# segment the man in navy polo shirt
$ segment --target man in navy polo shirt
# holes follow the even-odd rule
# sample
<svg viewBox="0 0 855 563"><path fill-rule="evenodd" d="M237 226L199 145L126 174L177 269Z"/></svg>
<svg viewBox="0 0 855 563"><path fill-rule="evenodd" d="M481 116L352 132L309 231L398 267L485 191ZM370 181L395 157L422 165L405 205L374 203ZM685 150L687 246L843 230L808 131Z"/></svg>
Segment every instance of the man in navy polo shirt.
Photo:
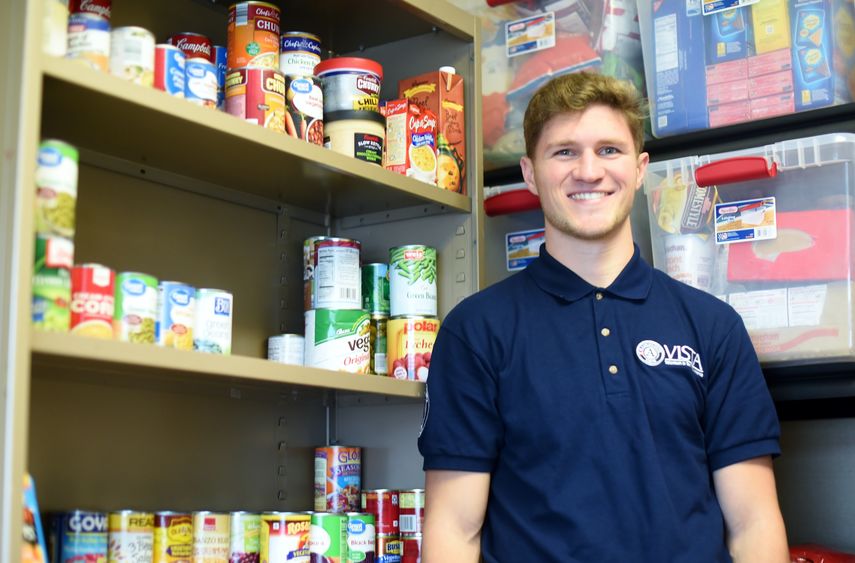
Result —
<svg viewBox="0 0 855 563"><path fill-rule="evenodd" d="M777 417L744 324L732 309L717 298L673 280L645 263L632 241L629 214L649 160L643 144L642 115L636 93L630 86L605 76L581 73L555 78L534 95L526 111L524 126L527 155L520 160L527 188L540 198L545 217L546 241L539 258L523 271L465 300L447 316L434 347L420 448L425 460L427 501L423 553L425 563L486 562L682 563L789 561L784 526L777 500L771 457L779 453Z"/></svg>

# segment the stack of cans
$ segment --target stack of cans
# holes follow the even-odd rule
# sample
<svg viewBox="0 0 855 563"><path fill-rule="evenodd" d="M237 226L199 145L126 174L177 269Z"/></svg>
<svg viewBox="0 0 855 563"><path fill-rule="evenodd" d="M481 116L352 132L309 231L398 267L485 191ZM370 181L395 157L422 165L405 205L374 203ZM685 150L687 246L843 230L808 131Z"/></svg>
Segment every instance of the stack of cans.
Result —
<svg viewBox="0 0 855 563"><path fill-rule="evenodd" d="M170 35L167 44L157 45L155 86L176 97L183 97L193 103L204 107L217 108L220 104L221 93L225 83L225 69L218 66L218 58L225 59L225 48L213 45L212 41L206 36L195 32L183 32Z"/></svg>
<svg viewBox="0 0 855 563"><path fill-rule="evenodd" d="M416 563L420 561L424 521L425 494L423 489L399 490L399 521L402 544L402 563Z"/></svg>
<svg viewBox="0 0 855 563"><path fill-rule="evenodd" d="M397 563L401 561L402 552L402 545L399 522L399 492L394 490L386 489L363 490L361 496L362 511L374 516L376 531L376 543L375 547L377 563Z"/></svg>
<svg viewBox="0 0 855 563"><path fill-rule="evenodd" d="M390 310L388 264L384 263L369 263L362 266L362 287L363 309L370 314L370 373L378 375L388 375L387 364L387 325L389 318Z"/></svg>

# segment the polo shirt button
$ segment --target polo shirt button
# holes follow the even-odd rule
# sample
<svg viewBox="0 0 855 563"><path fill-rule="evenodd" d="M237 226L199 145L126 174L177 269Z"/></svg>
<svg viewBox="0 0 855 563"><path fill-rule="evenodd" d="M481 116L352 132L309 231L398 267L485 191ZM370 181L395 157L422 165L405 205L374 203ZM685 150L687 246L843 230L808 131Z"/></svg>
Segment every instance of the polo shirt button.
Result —
<svg viewBox="0 0 855 563"><path fill-rule="evenodd" d="M602 336L606 337L610 335L610 329L608 328L603 328L601 331Z"/></svg>
<svg viewBox="0 0 855 563"><path fill-rule="evenodd" d="M613 375L617 374L618 372L618 367L615 365L610 365L608 369L609 373Z"/></svg>
<svg viewBox="0 0 855 563"><path fill-rule="evenodd" d="M597 292L595 295L596 300L601 300L603 299L603 295L601 292Z"/></svg>

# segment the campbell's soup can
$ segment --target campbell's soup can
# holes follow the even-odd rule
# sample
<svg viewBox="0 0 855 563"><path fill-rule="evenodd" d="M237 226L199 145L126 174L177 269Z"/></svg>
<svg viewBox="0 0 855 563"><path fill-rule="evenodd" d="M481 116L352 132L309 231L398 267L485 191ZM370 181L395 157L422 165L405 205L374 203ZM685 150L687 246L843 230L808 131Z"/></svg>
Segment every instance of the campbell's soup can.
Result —
<svg viewBox="0 0 855 563"><path fill-rule="evenodd" d="M40 142L35 176L36 190L36 233L47 235L57 235L72 238L75 233L75 224L79 153L75 147L62 141L48 139Z"/></svg>
<svg viewBox="0 0 855 563"><path fill-rule="evenodd" d="M158 296L158 281L155 277L145 274L134 272L123 272L116 276L116 290L114 304L114 338L120 341L142 343L154 343Z"/></svg>
<svg viewBox="0 0 855 563"><path fill-rule="evenodd" d="M374 563L376 554L376 534L373 515L364 513L355 512L346 513L348 518L347 527L347 546L348 550L347 563Z"/></svg>
<svg viewBox="0 0 855 563"><path fill-rule="evenodd" d="M282 334L268 338L268 359L280 363L294 365L304 365L305 339L303 335L293 334Z"/></svg>
<svg viewBox="0 0 855 563"><path fill-rule="evenodd" d="M285 131L286 110L285 93L285 78L278 70L267 68L238 68L230 71L227 75L225 81L225 111L245 121L250 122L281 133Z"/></svg>
<svg viewBox="0 0 855 563"><path fill-rule="evenodd" d="M184 52L187 60L198 58L202 58L212 63L215 63L213 45L210 39L206 36L198 33L190 32L182 32L170 36L166 42L177 47Z"/></svg>
<svg viewBox="0 0 855 563"><path fill-rule="evenodd" d="M162 281L158 286L158 297L157 314L155 326L155 339L157 344L164 347L185 350L193 350L193 343L196 308L196 292L195 288L184 283L172 281Z"/></svg>
<svg viewBox="0 0 855 563"><path fill-rule="evenodd" d="M423 532L425 499L425 493L423 489L409 489L399 491L399 524L401 535L414 534L420 534Z"/></svg>
<svg viewBox="0 0 855 563"><path fill-rule="evenodd" d="M402 556L401 563L421 563L422 534L411 534L413 535L402 536Z"/></svg>
<svg viewBox="0 0 855 563"><path fill-rule="evenodd" d="M222 111L225 111L225 86L227 71L227 52L226 47L218 45L214 45L214 57L217 70L217 76L218 90L217 103L216 108Z"/></svg>
<svg viewBox="0 0 855 563"><path fill-rule="evenodd" d="M441 321L434 317L410 316L402 317L392 317L387 323L387 364L388 374L396 379L404 380L427 381L433 349Z"/></svg>
<svg viewBox="0 0 855 563"><path fill-rule="evenodd" d="M376 544L376 563L400 563L402 559L402 543L400 535L384 535L378 534Z"/></svg>
<svg viewBox="0 0 855 563"><path fill-rule="evenodd" d="M229 563L230 538L230 514L207 511L192 512L193 526L193 554L192 559L193 563Z"/></svg>
<svg viewBox="0 0 855 563"><path fill-rule="evenodd" d="M415 244L390 248L389 274L390 294L390 312L392 317L404 315L414 315L437 316L437 254L436 249L428 246Z"/></svg>
<svg viewBox="0 0 855 563"><path fill-rule="evenodd" d="M230 293L217 289L203 288L196 291L196 312L194 326L193 348L198 351L216 354L231 355L233 307L233 297Z"/></svg>
<svg viewBox="0 0 855 563"><path fill-rule="evenodd" d="M314 511L323 512L345 513L359 510L361 499L360 495L361 485L362 451L360 447L338 446L329 446L315 448L314 475Z"/></svg>
<svg viewBox="0 0 855 563"><path fill-rule="evenodd" d="M154 82L155 52L155 37L151 32L141 27L129 26L112 29L111 36L110 74L140 85L151 87Z"/></svg>
<svg viewBox="0 0 855 563"><path fill-rule="evenodd" d="M311 516L311 523L309 541L311 562L336 563L345 563L347 555L347 515L336 513L313 512Z"/></svg>
<svg viewBox="0 0 855 563"><path fill-rule="evenodd" d="M361 494L361 508L363 512L374 515L377 534L388 535L395 535L399 534L399 494L397 490L383 489L374 489L372 490L364 490Z"/></svg>
<svg viewBox="0 0 855 563"><path fill-rule="evenodd" d="M170 511L161 511L154 514L154 538L153 563L187 563L191 561L193 553L193 522L190 514Z"/></svg>
<svg viewBox="0 0 855 563"><path fill-rule="evenodd" d="M104 339L113 339L114 295L115 274L113 270L98 264L86 264L72 267L71 276L72 294L70 308L71 312L70 333Z"/></svg>
<svg viewBox="0 0 855 563"><path fill-rule="evenodd" d="M261 517L261 536L260 543L261 563L278 563L283 562L310 563L310 551L309 542L311 522L311 516L307 513L285 512L264 512Z"/></svg>
<svg viewBox="0 0 855 563"><path fill-rule="evenodd" d="M279 69L287 76L313 76L315 67L321 60L321 44L320 39L317 35L299 31L289 31L281 33L280 42Z"/></svg>
<svg viewBox="0 0 855 563"><path fill-rule="evenodd" d="M68 46L66 58L79 61L94 69L106 72L109 70L111 40L110 27L110 21L90 13L77 13L70 16L68 22Z"/></svg>
<svg viewBox="0 0 855 563"><path fill-rule="evenodd" d="M258 563L260 555L261 514L242 511L236 511L230 513L230 563Z"/></svg>
<svg viewBox="0 0 855 563"><path fill-rule="evenodd" d="M183 98L185 94L185 65L186 57L183 51L173 45L167 44L157 44L155 48L154 87L158 89L166 92L170 95L176 97Z"/></svg>
<svg viewBox="0 0 855 563"><path fill-rule="evenodd" d="M360 309L362 305L360 260L361 242L350 239L333 237L328 237L316 241L314 255L314 304L316 308L341 309Z"/></svg>
<svg viewBox="0 0 855 563"><path fill-rule="evenodd" d="M49 522L48 540L49 560L55 563L102 562L106 561L108 553L108 535L107 514L82 510L72 510L67 512L58 513L51 515Z"/></svg>
<svg viewBox="0 0 855 563"><path fill-rule="evenodd" d="M372 314L370 320L369 331L370 337L370 373L377 375L388 375L388 362L387 358L388 346L387 341L388 315L376 314Z"/></svg>
<svg viewBox="0 0 855 563"><path fill-rule="evenodd" d="M317 145L323 145L324 141L323 100L323 94L319 78L310 75L297 77L287 75L285 79L286 91L286 101L288 112L285 122L286 134Z"/></svg>
<svg viewBox="0 0 855 563"><path fill-rule="evenodd" d="M322 236L315 236L305 239L303 246L303 258L304 306L304 312L316 308L314 292L314 277L315 263L316 243L329 238Z"/></svg>
<svg viewBox="0 0 855 563"><path fill-rule="evenodd" d="M370 368L370 316L360 309L313 309L305 313L305 337L304 366L309 367L364 374L368 373Z"/></svg>
<svg viewBox="0 0 855 563"><path fill-rule="evenodd" d="M68 332L70 324L70 305L72 292L70 271L73 263L74 247L72 241L61 237L51 237L36 235L34 273L32 283L32 324L35 329L45 332Z"/></svg>
<svg viewBox="0 0 855 563"><path fill-rule="evenodd" d="M250 66L278 69L279 61L280 11L277 6L263 2L249 1L233 4L229 9L227 33L228 68L232 69Z"/></svg>
<svg viewBox="0 0 855 563"><path fill-rule="evenodd" d="M215 64L207 60L200 58L188 59L185 62L185 86L184 97L191 102L204 107L215 108L217 103L217 83L216 68Z"/></svg>
<svg viewBox="0 0 855 563"><path fill-rule="evenodd" d="M108 546L108 561L119 563L151 563L153 556L154 524L154 517L152 513L127 510L123 510L109 513L108 522L109 533Z"/></svg>
<svg viewBox="0 0 855 563"><path fill-rule="evenodd" d="M109 22L111 18L111 0L68 0L68 4L69 14L76 14L81 13L95 15Z"/></svg>

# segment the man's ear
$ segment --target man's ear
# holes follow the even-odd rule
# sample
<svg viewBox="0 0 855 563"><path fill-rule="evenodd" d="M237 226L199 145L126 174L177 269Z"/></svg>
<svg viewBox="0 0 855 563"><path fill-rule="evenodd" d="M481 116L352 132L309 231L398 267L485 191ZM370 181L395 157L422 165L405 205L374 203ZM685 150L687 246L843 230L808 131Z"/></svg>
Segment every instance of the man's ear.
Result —
<svg viewBox="0 0 855 563"><path fill-rule="evenodd" d="M646 170L649 163L649 153L644 152L639 154L637 162L637 183L636 190L638 190L642 185L644 181Z"/></svg>
<svg viewBox="0 0 855 563"><path fill-rule="evenodd" d="M525 183L528 190L534 195L538 195L537 188L534 179L534 166L532 160L527 156L523 156L520 161L520 165Z"/></svg>

